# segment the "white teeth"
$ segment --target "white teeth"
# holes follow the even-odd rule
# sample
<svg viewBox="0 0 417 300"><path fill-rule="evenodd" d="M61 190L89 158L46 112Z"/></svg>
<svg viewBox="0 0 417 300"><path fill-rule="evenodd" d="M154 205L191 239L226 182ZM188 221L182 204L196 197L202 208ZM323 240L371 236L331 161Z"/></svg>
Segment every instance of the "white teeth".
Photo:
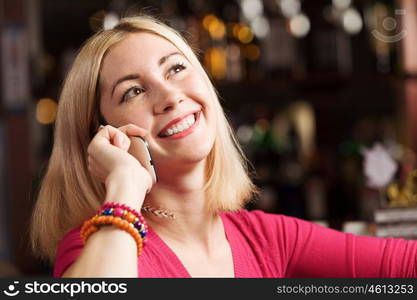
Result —
<svg viewBox="0 0 417 300"><path fill-rule="evenodd" d="M195 122L195 116L196 115L192 114L187 117L164 132L163 131L162 136L170 136L174 134L176 134L185 130L191 127Z"/></svg>

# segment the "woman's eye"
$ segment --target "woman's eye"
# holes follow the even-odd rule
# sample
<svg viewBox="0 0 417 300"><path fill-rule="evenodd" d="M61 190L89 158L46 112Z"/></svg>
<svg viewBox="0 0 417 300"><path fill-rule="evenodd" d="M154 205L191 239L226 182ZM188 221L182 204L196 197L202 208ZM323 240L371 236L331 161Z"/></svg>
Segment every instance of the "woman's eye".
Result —
<svg viewBox="0 0 417 300"><path fill-rule="evenodd" d="M145 91L141 88L137 87L132 87L125 92L122 97L121 102L124 102L144 92Z"/></svg>
<svg viewBox="0 0 417 300"><path fill-rule="evenodd" d="M170 69L169 74L170 76L180 72L186 68L184 64L183 63L179 63L177 64L176 64Z"/></svg>

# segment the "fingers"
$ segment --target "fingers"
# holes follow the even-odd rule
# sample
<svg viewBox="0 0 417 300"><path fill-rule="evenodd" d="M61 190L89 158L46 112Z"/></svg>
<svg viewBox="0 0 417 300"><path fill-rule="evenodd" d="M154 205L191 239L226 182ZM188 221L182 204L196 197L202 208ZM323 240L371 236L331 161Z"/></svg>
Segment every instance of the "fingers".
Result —
<svg viewBox="0 0 417 300"><path fill-rule="evenodd" d="M113 136L117 134L117 131L121 131L123 133L128 136L138 136L145 137L147 136L149 132L145 129L140 127L133 124L129 124L117 128L110 125L105 125L107 126L100 125L98 133L104 134L104 135L108 134L109 136Z"/></svg>
<svg viewBox="0 0 417 300"><path fill-rule="evenodd" d="M125 135L130 136L138 136L145 137L149 134L148 130L145 129L140 127L133 124L129 124L118 128L118 130L122 131Z"/></svg>
<svg viewBox="0 0 417 300"><path fill-rule="evenodd" d="M102 137L115 146L126 151L130 148L130 141L129 136L139 136L144 137L148 135L148 131L145 129L133 124L128 124L117 128L110 125L105 125L107 126L100 125L97 136Z"/></svg>
<svg viewBox="0 0 417 300"><path fill-rule="evenodd" d="M121 141L121 148L127 152L129 148L131 143L130 136L136 136L145 137L148 135L148 131L143 128L140 127L132 124L129 124L118 128L118 130L122 132L124 134Z"/></svg>
<svg viewBox="0 0 417 300"><path fill-rule="evenodd" d="M125 144L129 143L128 142L128 139L125 134L121 133L123 132L117 131L113 138L113 143L115 146L124 150L126 149Z"/></svg>
<svg viewBox="0 0 417 300"><path fill-rule="evenodd" d="M91 174L102 182L105 182L108 175L120 165L130 167L135 166L141 169L140 162L127 153L131 143L129 136L138 136L145 137L148 133L148 131L133 124L129 124L118 128L108 125L99 127L96 134L88 146L87 153L88 169Z"/></svg>

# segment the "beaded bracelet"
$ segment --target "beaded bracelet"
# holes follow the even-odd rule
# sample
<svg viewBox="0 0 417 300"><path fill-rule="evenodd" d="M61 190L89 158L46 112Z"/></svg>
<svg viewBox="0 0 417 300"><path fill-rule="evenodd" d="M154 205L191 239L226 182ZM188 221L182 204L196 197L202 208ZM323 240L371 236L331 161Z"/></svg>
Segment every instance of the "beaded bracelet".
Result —
<svg viewBox="0 0 417 300"><path fill-rule="evenodd" d="M97 212L97 215L108 216L112 215L113 216L121 218L127 221L133 225L139 232L142 238L146 241L145 236L146 238L147 232L147 225L145 220L142 215L135 210L123 204L111 202L103 205L102 209Z"/></svg>
<svg viewBox="0 0 417 300"><path fill-rule="evenodd" d="M84 223L80 232L81 238L85 244L91 235L99 230L100 226L105 225L113 225L127 232L135 239L139 255L141 254L144 242L146 242L147 228L146 222L142 215L134 209L127 206L128 205L112 202L105 202L94 217Z"/></svg>
<svg viewBox="0 0 417 300"><path fill-rule="evenodd" d="M120 209L124 211L129 212L139 219L140 222L146 225L146 223L141 213L140 213L134 209L124 204L122 204L114 202L107 202L103 204L102 209L103 210L111 208L116 209Z"/></svg>
<svg viewBox="0 0 417 300"><path fill-rule="evenodd" d="M143 245L142 238L138 231L132 224L125 220L118 217L110 216L95 216L84 223L82 227L80 232L81 238L85 244L91 235L99 230L98 226L107 225L113 225L125 231L131 235L134 239L136 243L137 247L137 255L140 256L142 252Z"/></svg>
<svg viewBox="0 0 417 300"><path fill-rule="evenodd" d="M102 207L103 210L109 208L119 208L123 210L125 210L131 213L140 219L142 223L145 223L142 215L137 211L135 209L128 206L127 205L115 202L107 202L103 204Z"/></svg>

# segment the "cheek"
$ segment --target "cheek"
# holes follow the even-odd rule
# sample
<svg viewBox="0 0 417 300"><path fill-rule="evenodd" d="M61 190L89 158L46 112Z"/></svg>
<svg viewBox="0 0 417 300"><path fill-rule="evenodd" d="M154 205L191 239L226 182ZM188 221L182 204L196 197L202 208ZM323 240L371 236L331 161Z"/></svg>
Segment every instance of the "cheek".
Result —
<svg viewBox="0 0 417 300"><path fill-rule="evenodd" d="M115 127L120 127L129 124L133 124L148 130L151 128L152 121L149 113L146 113L146 109L142 109L140 110L132 108L124 107L109 107L105 105L101 105L101 111L104 117L109 124Z"/></svg>
<svg viewBox="0 0 417 300"><path fill-rule="evenodd" d="M189 87L193 94L193 98L196 99L203 108L203 111L205 118L206 125L208 126L208 130L214 131L216 130L217 114L217 110L216 103L217 99L214 96L210 88L203 78L197 76L193 78L195 79L190 81Z"/></svg>
<svg viewBox="0 0 417 300"><path fill-rule="evenodd" d="M114 123L116 118L115 117L114 111L112 110L110 106L105 100L101 99L100 102L100 111L102 115L107 123L108 124L113 126Z"/></svg>
<svg viewBox="0 0 417 300"><path fill-rule="evenodd" d="M143 110L132 110L134 109L127 111L123 114L124 116L124 124L133 124L138 126L147 130L151 130L152 124L152 118L151 114L147 113Z"/></svg>
<svg viewBox="0 0 417 300"><path fill-rule="evenodd" d="M190 76L185 85L185 90L192 92L194 96L194 98L204 103L210 103L211 95L210 89L209 87L201 76L199 76L193 75L195 76Z"/></svg>

